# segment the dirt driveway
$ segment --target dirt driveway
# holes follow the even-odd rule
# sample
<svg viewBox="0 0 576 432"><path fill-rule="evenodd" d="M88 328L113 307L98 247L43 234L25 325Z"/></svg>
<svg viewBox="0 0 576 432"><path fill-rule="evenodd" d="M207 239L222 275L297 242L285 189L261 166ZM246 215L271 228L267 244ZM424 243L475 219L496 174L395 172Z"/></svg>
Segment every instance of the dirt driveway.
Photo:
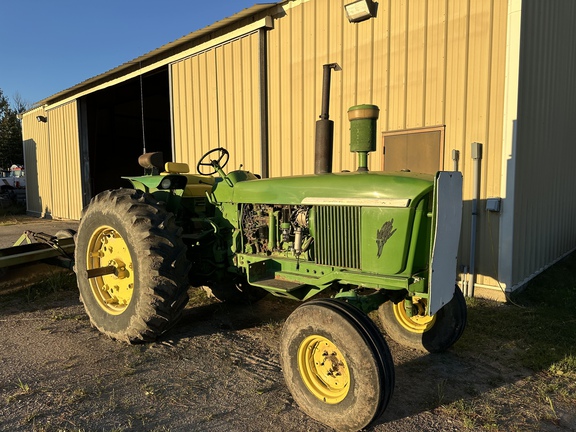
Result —
<svg viewBox="0 0 576 432"><path fill-rule="evenodd" d="M301 413L285 386L278 358L278 341L282 323L297 304L269 297L248 308L210 302L195 287L189 291L192 299L178 325L158 342L141 345L129 345L113 341L92 329L79 301L73 274L64 273L56 276L45 276L43 284L0 297L0 430L19 431L322 431L330 430ZM450 431L473 430L509 431L576 431L574 407L539 396L539 378L537 373L508 366L504 361L495 361L489 349L481 352L472 347L482 331L482 325L471 325L460 342L447 353L431 355L404 348L389 341L396 369L396 387L387 411L369 431ZM471 308L468 322L474 324L479 318Z"/></svg>
<svg viewBox="0 0 576 432"><path fill-rule="evenodd" d="M18 215L20 216L6 217L4 222L0 221L0 248L4 248L12 246L26 230L37 232L42 232L53 235L60 230L69 229L77 229L78 225L78 221L64 220L42 219L33 217Z"/></svg>

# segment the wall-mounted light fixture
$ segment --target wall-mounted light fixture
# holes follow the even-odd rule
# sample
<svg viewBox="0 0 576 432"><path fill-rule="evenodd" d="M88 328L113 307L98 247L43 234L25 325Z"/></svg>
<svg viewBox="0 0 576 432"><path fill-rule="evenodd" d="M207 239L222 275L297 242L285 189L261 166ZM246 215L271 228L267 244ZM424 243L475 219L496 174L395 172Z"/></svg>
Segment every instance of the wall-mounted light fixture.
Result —
<svg viewBox="0 0 576 432"><path fill-rule="evenodd" d="M39 115L35 117L38 122L42 122L45 123L47 122L47 118L48 117Z"/></svg>
<svg viewBox="0 0 576 432"><path fill-rule="evenodd" d="M371 18L376 17L377 7L378 5L371 0L358 0L344 6L345 10L348 20L352 23L356 23L364 21Z"/></svg>

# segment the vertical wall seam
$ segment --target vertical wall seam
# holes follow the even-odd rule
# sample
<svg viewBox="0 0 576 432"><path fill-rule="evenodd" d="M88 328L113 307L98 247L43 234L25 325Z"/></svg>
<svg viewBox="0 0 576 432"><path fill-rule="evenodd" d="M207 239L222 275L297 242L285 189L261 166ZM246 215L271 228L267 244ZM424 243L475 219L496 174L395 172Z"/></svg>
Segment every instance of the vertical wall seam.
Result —
<svg viewBox="0 0 576 432"><path fill-rule="evenodd" d="M408 107L408 84L409 48L409 22L410 0L406 0L406 4L404 20L405 29L404 48L404 74L403 81L404 79L403 92L404 92L403 121L402 120L403 129L407 129Z"/></svg>
<svg viewBox="0 0 576 432"><path fill-rule="evenodd" d="M447 122L446 114L447 100L447 92L448 58L448 45L449 23L449 0L445 0L444 9L444 71L442 95L443 95L442 112L442 122L445 126Z"/></svg>
<svg viewBox="0 0 576 432"><path fill-rule="evenodd" d="M422 95L423 99L421 117L421 126L424 127L428 126L426 120L427 94L427 89L428 69L427 65L428 57L428 42L429 20L428 16L429 8L429 2L430 1L426 0L424 8L424 47L423 51L424 55L423 62L423 88Z"/></svg>
<svg viewBox="0 0 576 432"><path fill-rule="evenodd" d="M269 178L269 123L268 90L268 70L267 31L263 29L259 29L259 64L260 86L260 124L261 174L263 178Z"/></svg>

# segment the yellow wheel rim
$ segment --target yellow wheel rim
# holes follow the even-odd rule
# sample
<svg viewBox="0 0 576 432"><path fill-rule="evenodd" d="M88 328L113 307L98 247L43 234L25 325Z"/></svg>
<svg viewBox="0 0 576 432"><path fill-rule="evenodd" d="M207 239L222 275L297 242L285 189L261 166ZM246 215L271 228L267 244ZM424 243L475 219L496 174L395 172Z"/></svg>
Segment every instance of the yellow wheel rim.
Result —
<svg viewBox="0 0 576 432"><path fill-rule="evenodd" d="M415 333L423 333L431 329L434 325L436 319L436 315L430 316L426 314L427 300L419 297L412 297L413 307L413 316L408 316L405 306L403 301L393 305L393 309L396 320L400 323L401 326L410 332Z"/></svg>
<svg viewBox="0 0 576 432"><path fill-rule="evenodd" d="M87 270L90 275L90 271L97 272L108 268L108 274L97 276L89 277L90 284L92 292L100 307L112 315L118 315L124 312L132 300L134 288L134 279L132 258L125 241L115 229L109 226L101 226L94 231L89 241L87 253Z"/></svg>
<svg viewBox="0 0 576 432"><path fill-rule="evenodd" d="M325 337L317 335L313 335L306 338L300 345L298 351L298 365L301 377L305 385L312 394L319 399L329 404L336 404L344 400L348 393L350 386L350 374L348 366L344 357L335 344Z"/></svg>

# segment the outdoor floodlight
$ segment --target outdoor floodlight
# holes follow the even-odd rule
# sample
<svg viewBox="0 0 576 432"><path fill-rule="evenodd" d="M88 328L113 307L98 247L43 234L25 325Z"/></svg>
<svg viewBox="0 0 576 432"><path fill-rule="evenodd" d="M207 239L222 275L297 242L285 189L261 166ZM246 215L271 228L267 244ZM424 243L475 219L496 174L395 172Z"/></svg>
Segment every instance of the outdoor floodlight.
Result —
<svg viewBox="0 0 576 432"><path fill-rule="evenodd" d="M345 10L348 20L352 23L356 23L364 21L368 19L376 16L377 4L372 1L374 0L358 0L344 6Z"/></svg>
<svg viewBox="0 0 576 432"><path fill-rule="evenodd" d="M35 117L38 122L42 122L45 123L47 122L47 118L48 117L39 115Z"/></svg>

